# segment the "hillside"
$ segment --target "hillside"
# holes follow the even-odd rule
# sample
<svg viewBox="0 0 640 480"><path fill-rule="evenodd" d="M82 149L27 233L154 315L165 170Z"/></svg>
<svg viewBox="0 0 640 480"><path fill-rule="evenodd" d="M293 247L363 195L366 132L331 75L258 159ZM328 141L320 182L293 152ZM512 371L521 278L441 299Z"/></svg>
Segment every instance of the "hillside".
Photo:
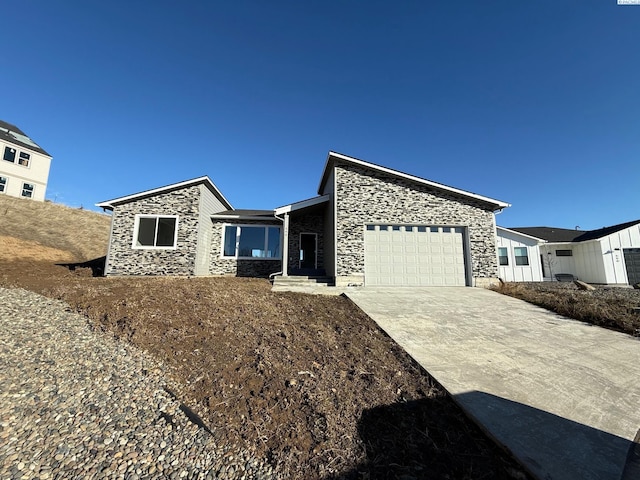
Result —
<svg viewBox="0 0 640 480"><path fill-rule="evenodd" d="M106 255L110 225L110 217L104 214L80 209L75 209L59 204L48 202L41 202L0 195L0 240L5 258L8 254L14 259L18 256L64 261L84 261ZM9 237L27 242L20 249L16 248L16 242L2 237ZM12 249L10 255L8 248Z"/></svg>

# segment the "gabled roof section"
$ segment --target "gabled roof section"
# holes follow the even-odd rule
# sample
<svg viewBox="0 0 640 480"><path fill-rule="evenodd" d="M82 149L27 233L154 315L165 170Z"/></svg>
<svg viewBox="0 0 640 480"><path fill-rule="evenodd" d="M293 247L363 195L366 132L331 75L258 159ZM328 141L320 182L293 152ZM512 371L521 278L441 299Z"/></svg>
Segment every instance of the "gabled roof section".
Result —
<svg viewBox="0 0 640 480"><path fill-rule="evenodd" d="M226 208L233 210L232 206L222 194L208 176L200 177L169 185L114 199L98 203L95 206L109 210L113 210L115 206L124 204L144 198L166 193L190 187L196 185L203 184L217 197Z"/></svg>
<svg viewBox="0 0 640 480"><path fill-rule="evenodd" d="M280 215L303 209L323 203L328 202L330 198L328 194L319 196L297 202L287 205L279 207L275 209L275 214Z"/></svg>
<svg viewBox="0 0 640 480"><path fill-rule="evenodd" d="M546 242L546 240L542 238L538 237L528 234L512 229L504 228L506 227L496 226L497 230L499 230L516 235L524 237L541 242Z"/></svg>
<svg viewBox="0 0 640 480"><path fill-rule="evenodd" d="M336 161L339 161L359 166L407 180L443 191L453 193L465 197L484 202L492 206L493 211L512 206L505 202L476 194L418 177L385 167L344 155L330 150L327 159L318 189L318 193L322 192L323 188Z"/></svg>
<svg viewBox="0 0 640 480"><path fill-rule="evenodd" d="M546 240L549 242L571 242L575 243L598 239L623 230L630 227L640 224L640 219L628 222L590 231L566 229L549 227L515 227L510 229L525 234L526 234Z"/></svg>
<svg viewBox="0 0 640 480"><path fill-rule="evenodd" d="M0 140L18 145L19 146L23 147L50 157L50 155L30 138L20 129L16 126L4 121L0 120Z"/></svg>

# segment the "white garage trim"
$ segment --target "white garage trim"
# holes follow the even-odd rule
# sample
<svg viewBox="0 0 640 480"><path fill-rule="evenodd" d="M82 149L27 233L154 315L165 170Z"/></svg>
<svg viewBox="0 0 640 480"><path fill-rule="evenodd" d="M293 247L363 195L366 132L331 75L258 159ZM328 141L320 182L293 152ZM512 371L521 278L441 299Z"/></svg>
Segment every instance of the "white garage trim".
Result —
<svg viewBox="0 0 640 480"><path fill-rule="evenodd" d="M366 224L364 233L365 243L365 286L463 286L470 285L467 232L466 227L453 225L413 225L391 224Z"/></svg>

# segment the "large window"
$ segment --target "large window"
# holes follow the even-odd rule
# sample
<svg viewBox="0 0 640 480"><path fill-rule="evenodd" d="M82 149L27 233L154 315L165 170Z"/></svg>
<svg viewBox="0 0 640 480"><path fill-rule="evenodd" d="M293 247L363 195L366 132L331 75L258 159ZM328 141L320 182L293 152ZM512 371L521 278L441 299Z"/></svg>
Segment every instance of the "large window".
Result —
<svg viewBox="0 0 640 480"><path fill-rule="evenodd" d="M527 247L516 247L514 248L515 260L515 264L521 266L528 266L529 264L528 254Z"/></svg>
<svg viewBox="0 0 640 480"><path fill-rule="evenodd" d="M505 266L509 265L508 256L508 251L506 247L499 247L498 249L499 265L504 266Z"/></svg>
<svg viewBox="0 0 640 480"><path fill-rule="evenodd" d="M141 248L172 249L176 248L178 216L137 215L134 230L134 235L133 248Z"/></svg>
<svg viewBox="0 0 640 480"><path fill-rule="evenodd" d="M277 259L281 258L280 232L280 227L276 226L248 225L226 225L224 231L224 242L223 257L266 259Z"/></svg>
<svg viewBox="0 0 640 480"><path fill-rule="evenodd" d="M29 183L23 183L21 194L22 197L28 198L32 198L34 190L34 185Z"/></svg>
<svg viewBox="0 0 640 480"><path fill-rule="evenodd" d="M6 190L7 178L5 177L1 177L0 175L0 193L6 192L4 191Z"/></svg>

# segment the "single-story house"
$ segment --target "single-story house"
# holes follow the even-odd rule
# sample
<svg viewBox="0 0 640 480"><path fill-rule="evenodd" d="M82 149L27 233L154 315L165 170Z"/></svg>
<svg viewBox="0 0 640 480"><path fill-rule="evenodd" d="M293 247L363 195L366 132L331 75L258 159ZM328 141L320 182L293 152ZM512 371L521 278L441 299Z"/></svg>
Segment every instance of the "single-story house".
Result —
<svg viewBox="0 0 640 480"><path fill-rule="evenodd" d="M329 152L316 196L271 210L236 210L207 176L202 177L98 203L99 207L112 211L111 237L105 268L105 275L221 275L254 276L325 275L333 279L336 285L441 285L484 286L496 280L498 275L495 212L510 205L504 202L462 190L334 152Z"/></svg>
<svg viewBox="0 0 640 480"><path fill-rule="evenodd" d="M497 239L501 278L513 281L540 281L539 274L541 269L543 280L554 280L558 274L569 274L588 283L612 285L632 285L640 282L640 219L616 225L589 231L547 227L522 227L506 229L498 226ZM528 248L529 264L518 264L518 257L523 247Z"/></svg>

